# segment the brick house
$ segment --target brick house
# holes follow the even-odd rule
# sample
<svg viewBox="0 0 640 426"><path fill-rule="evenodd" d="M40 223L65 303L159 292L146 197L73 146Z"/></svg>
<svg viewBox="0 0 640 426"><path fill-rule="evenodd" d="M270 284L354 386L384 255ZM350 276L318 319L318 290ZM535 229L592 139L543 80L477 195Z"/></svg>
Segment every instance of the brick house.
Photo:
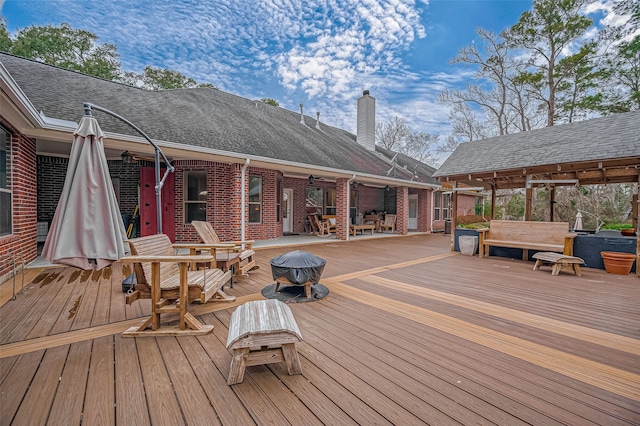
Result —
<svg viewBox="0 0 640 426"><path fill-rule="evenodd" d="M162 149L175 169L168 177L162 190L163 231L175 241L193 241L197 236L190 222L196 219L210 221L223 239L274 239L288 233L307 232L307 213L312 212L337 215L336 238L349 239L347 224L360 214L372 211L397 213L397 232L405 234L410 230L429 232L433 218L433 191L439 188L430 167L399 167L389 154L375 145L375 99L366 91L357 101L358 135L321 123L319 113L314 117L291 111L209 88L148 91L6 54L0 53L0 254L0 278L10 270L4 259L16 258L28 262L37 257L37 243L46 237L43 233L52 219L64 181L73 134L86 101L110 110L135 123ZM93 111L105 135L105 152L121 212L131 216L139 205L139 221L135 229L135 236L157 233L153 147L133 129L109 115Z"/></svg>

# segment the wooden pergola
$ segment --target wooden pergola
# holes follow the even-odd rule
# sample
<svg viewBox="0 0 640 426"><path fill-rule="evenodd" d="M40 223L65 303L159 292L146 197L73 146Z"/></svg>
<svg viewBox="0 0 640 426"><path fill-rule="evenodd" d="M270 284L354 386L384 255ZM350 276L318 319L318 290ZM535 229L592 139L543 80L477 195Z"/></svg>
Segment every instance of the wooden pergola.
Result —
<svg viewBox="0 0 640 426"><path fill-rule="evenodd" d="M548 187L550 191L550 207L555 203L555 190L558 186L627 183L636 183L636 190L632 200L632 219L636 234L640 236L640 228L638 222L640 182L640 110L580 122L502 136L475 142L460 144L433 177L439 177L443 185L449 185L453 190L451 211L457 211L457 192L474 188L491 192L492 218L495 213L496 191L502 189L525 188L525 207L524 220L530 220L533 189L540 186ZM452 216L452 228L457 227L455 214ZM550 208L550 220L554 221L553 208ZM640 253L640 242L636 249L636 254Z"/></svg>

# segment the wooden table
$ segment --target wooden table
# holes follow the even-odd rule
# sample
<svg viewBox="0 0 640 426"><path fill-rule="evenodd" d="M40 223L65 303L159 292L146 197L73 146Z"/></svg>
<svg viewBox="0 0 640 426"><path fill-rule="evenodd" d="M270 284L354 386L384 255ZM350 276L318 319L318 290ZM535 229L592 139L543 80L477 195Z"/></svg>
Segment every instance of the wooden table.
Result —
<svg viewBox="0 0 640 426"><path fill-rule="evenodd" d="M371 234L372 235L373 235L375 228L375 224L364 224L362 225L350 225L350 230L353 236L356 236L356 234L358 230L362 233L366 230L370 230Z"/></svg>
<svg viewBox="0 0 640 426"><path fill-rule="evenodd" d="M537 260L532 270L538 270L542 263L548 263L552 265L552 275L558 275L563 266L570 265L576 276L581 276L580 265L584 264L584 260L578 257L570 256L559 253L551 252L537 252L532 257Z"/></svg>

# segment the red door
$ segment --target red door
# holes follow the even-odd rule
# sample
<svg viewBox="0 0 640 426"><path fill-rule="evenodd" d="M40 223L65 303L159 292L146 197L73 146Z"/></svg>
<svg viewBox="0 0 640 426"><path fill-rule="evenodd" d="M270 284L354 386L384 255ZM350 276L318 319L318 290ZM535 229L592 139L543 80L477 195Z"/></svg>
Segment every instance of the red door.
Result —
<svg viewBox="0 0 640 426"><path fill-rule="evenodd" d="M156 183L155 174L155 168L151 167L140 167L140 236L154 235L158 232L157 225L157 216L155 187ZM175 242L175 211L174 206L175 202L174 187L174 175L170 172L165 181L161 193L162 215L162 232L170 237L172 242ZM165 169L161 169L160 174L164 176Z"/></svg>

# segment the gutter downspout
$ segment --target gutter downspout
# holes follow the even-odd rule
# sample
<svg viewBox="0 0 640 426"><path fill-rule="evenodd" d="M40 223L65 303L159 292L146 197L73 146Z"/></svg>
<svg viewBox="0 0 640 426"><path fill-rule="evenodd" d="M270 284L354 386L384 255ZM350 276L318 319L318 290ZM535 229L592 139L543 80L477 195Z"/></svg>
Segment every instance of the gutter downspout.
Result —
<svg viewBox="0 0 640 426"><path fill-rule="evenodd" d="M248 167L250 162L250 158L247 158L244 164L241 169L241 235L240 237L241 241L245 241L245 231L246 233L245 217L246 209L245 205L246 195L246 187L245 183L246 179L246 175L245 172Z"/></svg>
<svg viewBox="0 0 640 426"><path fill-rule="evenodd" d="M430 233L434 233L433 227L434 217L435 208L434 206L435 196L435 192L437 192L433 190L431 191L430 216Z"/></svg>
<svg viewBox="0 0 640 426"><path fill-rule="evenodd" d="M346 224L345 222L347 234L346 235L346 241L349 241L350 237L350 219L351 221L350 214L350 193L351 183L356 179L356 175L354 173L351 178L347 181L346 202L347 211L346 220Z"/></svg>

